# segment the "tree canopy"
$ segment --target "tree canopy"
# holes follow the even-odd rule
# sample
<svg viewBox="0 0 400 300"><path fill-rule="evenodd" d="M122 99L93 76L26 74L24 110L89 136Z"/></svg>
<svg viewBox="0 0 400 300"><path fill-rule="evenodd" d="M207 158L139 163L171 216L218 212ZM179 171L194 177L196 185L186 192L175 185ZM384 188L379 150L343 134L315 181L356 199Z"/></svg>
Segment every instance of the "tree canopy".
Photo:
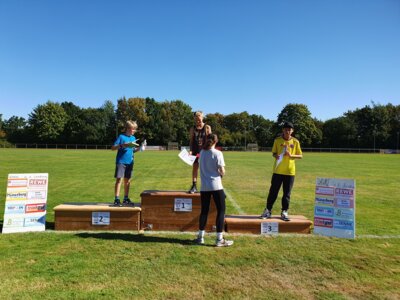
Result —
<svg viewBox="0 0 400 300"><path fill-rule="evenodd" d="M110 145L118 134L122 132L126 121L133 120L137 122L139 127L136 136L140 139L146 139L150 145L166 145L172 141L184 146L189 144L189 130L193 123L193 111L191 107L181 100L176 100L159 102L152 98L127 98L123 97L117 100L117 106L107 99L102 106L97 108L82 108L71 102L59 102L48 101L35 107L28 120L16 115L4 120L0 113L0 139L6 140L13 143L25 143L29 142L42 143L87 144ZM281 133L281 126L284 121L291 121L296 129L294 134L300 141L303 147L364 148L391 148L396 149L399 145L400 119L400 105L381 105L373 103L352 111L348 111L343 115L323 122L313 117L305 104L291 103L284 106L278 115L276 120L269 120L260 115L250 114L246 111L224 115L220 113L210 113L206 115L204 121L211 126L213 132L219 136L219 145L231 147L245 147L250 143L256 143L262 147L271 147L275 137Z"/></svg>

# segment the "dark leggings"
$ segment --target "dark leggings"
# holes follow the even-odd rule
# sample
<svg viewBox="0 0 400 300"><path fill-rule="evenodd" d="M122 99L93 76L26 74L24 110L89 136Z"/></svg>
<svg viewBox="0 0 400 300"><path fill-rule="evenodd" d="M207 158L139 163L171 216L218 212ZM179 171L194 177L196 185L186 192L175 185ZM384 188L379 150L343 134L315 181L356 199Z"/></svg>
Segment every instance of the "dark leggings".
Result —
<svg viewBox="0 0 400 300"><path fill-rule="evenodd" d="M274 173L271 180L271 184L267 200L267 208L268 210L272 210L272 208L277 198L281 185L283 185L282 208L282 210L288 210L289 208L291 192L294 182L295 176L276 174Z"/></svg>
<svg viewBox="0 0 400 300"><path fill-rule="evenodd" d="M217 232L223 232L224 226L225 211L226 207L225 202L226 194L225 196L224 190L219 190L213 191L200 192L201 196L201 212L199 220L199 230L205 230L206 225L210 206L211 197L212 195L217 209L216 226Z"/></svg>

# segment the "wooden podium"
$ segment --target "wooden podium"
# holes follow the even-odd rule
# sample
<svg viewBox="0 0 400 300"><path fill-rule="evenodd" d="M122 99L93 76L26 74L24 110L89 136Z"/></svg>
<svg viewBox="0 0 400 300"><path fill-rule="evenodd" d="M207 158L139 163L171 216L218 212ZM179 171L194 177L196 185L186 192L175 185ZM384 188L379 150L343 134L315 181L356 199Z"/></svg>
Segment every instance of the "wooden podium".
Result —
<svg viewBox="0 0 400 300"><path fill-rule="evenodd" d="M260 219L258 215L226 215L225 220L226 227L226 231L230 233L242 233L261 234L261 223L276 223L279 229L279 233L301 233L306 234L311 233L311 228L312 222L303 216L299 215L290 215L290 221L285 221L281 220L280 216L276 215L269 219Z"/></svg>
<svg viewBox="0 0 400 300"><path fill-rule="evenodd" d="M170 191L146 190L141 193L141 207L142 211L141 216L141 229L146 230L173 231L197 231L199 228L199 218L201 210L201 206L200 193L190 194L183 191ZM216 207L212 198L205 231L215 231L216 213Z"/></svg>
<svg viewBox="0 0 400 300"><path fill-rule="evenodd" d="M137 231L140 230L140 216L141 208L139 207L130 206L116 207L111 204L103 203L66 203L54 207L55 215L55 230L133 230Z"/></svg>

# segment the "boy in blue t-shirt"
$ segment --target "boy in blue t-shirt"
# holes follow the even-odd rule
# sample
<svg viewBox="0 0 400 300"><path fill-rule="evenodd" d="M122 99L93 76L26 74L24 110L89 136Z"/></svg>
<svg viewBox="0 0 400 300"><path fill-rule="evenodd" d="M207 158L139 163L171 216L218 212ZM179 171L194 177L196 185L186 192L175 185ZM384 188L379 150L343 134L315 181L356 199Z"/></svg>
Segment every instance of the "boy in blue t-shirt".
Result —
<svg viewBox="0 0 400 300"><path fill-rule="evenodd" d="M123 204L134 204L129 198L129 191L133 168L134 162L134 153L140 148L136 148L136 138L134 135L138 127L136 121L127 121L125 127L125 133L119 135L114 144L111 148L113 150L118 150L116 158L115 179L116 177L115 188L115 195L114 206L121 206L120 197L120 189L122 181L122 178L124 178L124 195Z"/></svg>

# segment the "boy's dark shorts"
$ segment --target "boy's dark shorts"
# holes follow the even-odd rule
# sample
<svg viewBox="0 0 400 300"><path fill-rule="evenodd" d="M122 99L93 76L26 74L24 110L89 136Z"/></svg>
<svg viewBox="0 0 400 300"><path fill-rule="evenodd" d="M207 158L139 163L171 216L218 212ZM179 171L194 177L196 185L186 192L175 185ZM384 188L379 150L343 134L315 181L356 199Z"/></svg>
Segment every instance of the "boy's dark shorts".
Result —
<svg viewBox="0 0 400 300"><path fill-rule="evenodd" d="M133 163L129 164L116 164L115 173L114 177L117 178L126 178L130 179L132 177L133 167Z"/></svg>

